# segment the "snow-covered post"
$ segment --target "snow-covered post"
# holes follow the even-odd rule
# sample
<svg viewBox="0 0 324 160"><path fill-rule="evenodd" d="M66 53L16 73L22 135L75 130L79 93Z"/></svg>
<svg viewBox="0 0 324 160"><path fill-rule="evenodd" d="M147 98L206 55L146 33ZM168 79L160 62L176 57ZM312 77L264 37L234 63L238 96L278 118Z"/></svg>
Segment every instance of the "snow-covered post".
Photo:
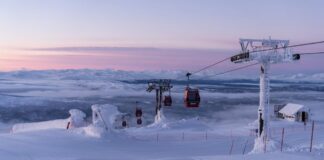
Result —
<svg viewBox="0 0 324 160"><path fill-rule="evenodd" d="M162 96L163 92L162 90L162 86L159 86L159 90L157 90L157 98L158 96L157 101L157 112L155 118L155 123L157 123L161 121L162 117L162 112L161 114L162 110L161 112L162 108Z"/></svg>
<svg viewBox="0 0 324 160"><path fill-rule="evenodd" d="M289 40L272 40L270 37L268 40L264 39L240 39L242 53L235 55L230 58L233 63L242 63L252 61L257 61L261 64L260 87L260 99L258 111L258 136L255 142L253 152L259 152L265 147L267 141L270 144L268 148L271 150L275 148L274 141L268 140L271 138L269 132L270 113L269 112L269 70L270 64L275 64L289 62L301 59L300 58L300 54L292 54L292 51L288 48Z"/></svg>
<svg viewBox="0 0 324 160"><path fill-rule="evenodd" d="M258 138L263 139L261 140L266 140L265 137L268 137L269 131L269 78L268 74L269 70L269 63L267 62L263 62L261 66L260 85L260 97L258 115L259 126L258 133Z"/></svg>
<svg viewBox="0 0 324 160"><path fill-rule="evenodd" d="M159 91L160 90L156 89L156 112L155 119L155 123L159 122L161 118L161 114L160 111L161 113L160 108L161 110L160 105L160 99L161 97L159 95Z"/></svg>

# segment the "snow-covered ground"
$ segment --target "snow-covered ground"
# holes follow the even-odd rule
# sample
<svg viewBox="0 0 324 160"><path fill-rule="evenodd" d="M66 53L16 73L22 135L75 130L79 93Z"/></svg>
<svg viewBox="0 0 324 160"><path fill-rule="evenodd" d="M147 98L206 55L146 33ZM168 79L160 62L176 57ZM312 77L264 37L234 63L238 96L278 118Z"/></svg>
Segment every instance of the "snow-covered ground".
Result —
<svg viewBox="0 0 324 160"><path fill-rule="evenodd" d="M68 160L81 159L159 159L163 160L186 159L208 160L215 159L324 159L324 110L323 106L324 100L324 78L321 73L310 75L299 74L286 76L280 75L274 77L271 86L271 105L290 102L303 104L310 107L315 124L313 152L309 153L311 124L304 127L302 124L277 120L272 122L271 137L274 141L280 144L282 128L285 128L285 135L283 152L280 152L280 148L273 152L254 154L249 153L253 147L255 136L249 129L250 124L255 120L258 102L258 77L223 77L216 79L198 80L200 76L213 73L203 73L192 82L201 89L202 103L200 109L187 109L182 106L182 93L185 82L181 80L175 81L172 95L174 99L174 106L164 109L164 115L168 118L159 124L153 124L154 104L154 94L145 92L147 79L156 78L179 78L184 72L180 71L148 72L133 72L106 70L64 70L60 71L28 71L6 72L0 73L0 125L0 153L1 159L64 159ZM144 111L144 117L145 121L143 127L136 127L134 120L130 122L130 127L125 129L116 129L111 133L91 125L90 126L65 130L70 108L76 108L86 113L88 124L92 119L91 105L96 104L111 104L118 107L119 112L130 114L130 119L134 119L135 101L139 101ZM41 124L43 130L31 129L26 132L12 132L12 125L16 123L47 121ZM59 127L52 127L59 123Z"/></svg>
<svg viewBox="0 0 324 160"><path fill-rule="evenodd" d="M1 143L0 148L1 157L5 159L99 159L136 159L140 160L145 159L197 159L201 160L218 159L310 159L323 159L324 144L323 127L318 127L315 132L313 152L309 153L309 138L310 140L309 127L304 132L303 128L296 127L287 130L283 153L278 147L277 151L258 154L253 154L249 153L253 146L254 136L241 133L233 130L232 135L222 135L222 131L215 131L213 130L206 132L194 130L203 126L196 122L192 126L193 120L165 123L159 125L149 126L141 128L130 128L113 132L108 132L99 137L89 134L89 131L85 132L80 130L94 130L88 127L69 130L61 129L53 129L20 133L4 133L0 134ZM273 139L279 142L280 134L273 134ZM300 130L302 130L298 133L293 133Z"/></svg>

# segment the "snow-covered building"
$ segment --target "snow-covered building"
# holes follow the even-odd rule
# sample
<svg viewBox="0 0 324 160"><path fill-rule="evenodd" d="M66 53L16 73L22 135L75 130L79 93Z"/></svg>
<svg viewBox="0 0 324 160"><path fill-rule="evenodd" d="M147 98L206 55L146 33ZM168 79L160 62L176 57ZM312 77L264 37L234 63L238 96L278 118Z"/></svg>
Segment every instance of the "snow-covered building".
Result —
<svg viewBox="0 0 324 160"><path fill-rule="evenodd" d="M298 104L289 103L285 105L279 110L279 117L286 119L290 121L292 121L307 122L310 118L310 109L304 105Z"/></svg>

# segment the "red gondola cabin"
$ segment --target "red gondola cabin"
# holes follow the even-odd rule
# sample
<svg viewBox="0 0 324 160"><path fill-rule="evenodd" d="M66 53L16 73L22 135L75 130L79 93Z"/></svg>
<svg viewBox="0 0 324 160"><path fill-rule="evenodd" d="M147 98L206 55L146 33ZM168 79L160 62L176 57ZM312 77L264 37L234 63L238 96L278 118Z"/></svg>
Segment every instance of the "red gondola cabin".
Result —
<svg viewBox="0 0 324 160"><path fill-rule="evenodd" d="M165 96L164 99L164 106L172 106L172 97L168 95L169 96Z"/></svg>
<svg viewBox="0 0 324 160"><path fill-rule="evenodd" d="M142 115L142 109L138 108L136 108L135 116L137 117L141 117Z"/></svg>
<svg viewBox="0 0 324 160"><path fill-rule="evenodd" d="M197 89L195 89L188 87L185 89L184 98L185 106L189 108L195 108L199 107L200 99L199 90Z"/></svg>

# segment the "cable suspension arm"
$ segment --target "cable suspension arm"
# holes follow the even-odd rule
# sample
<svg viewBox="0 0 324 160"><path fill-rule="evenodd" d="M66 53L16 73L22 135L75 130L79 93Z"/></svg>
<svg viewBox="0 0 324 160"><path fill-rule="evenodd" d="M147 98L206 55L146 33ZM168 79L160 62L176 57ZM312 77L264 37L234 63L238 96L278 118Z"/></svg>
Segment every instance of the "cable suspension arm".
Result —
<svg viewBox="0 0 324 160"><path fill-rule="evenodd" d="M248 53L261 52L275 50L279 49L292 48L304 46L311 45L319 44L324 43L324 41L318 41L314 42L304 43L300 44L292 45L281 47L266 49L255 51L251 51ZM191 75L196 74L207 69L212 67L216 65L226 61L227 60L231 59L232 56L225 58L212 64L208 65L207 66L200 69L196 71L192 72L191 71ZM307 54L323 54L324 52L316 52L314 53L309 53ZM302 55L306 55L307 53L300 53Z"/></svg>

